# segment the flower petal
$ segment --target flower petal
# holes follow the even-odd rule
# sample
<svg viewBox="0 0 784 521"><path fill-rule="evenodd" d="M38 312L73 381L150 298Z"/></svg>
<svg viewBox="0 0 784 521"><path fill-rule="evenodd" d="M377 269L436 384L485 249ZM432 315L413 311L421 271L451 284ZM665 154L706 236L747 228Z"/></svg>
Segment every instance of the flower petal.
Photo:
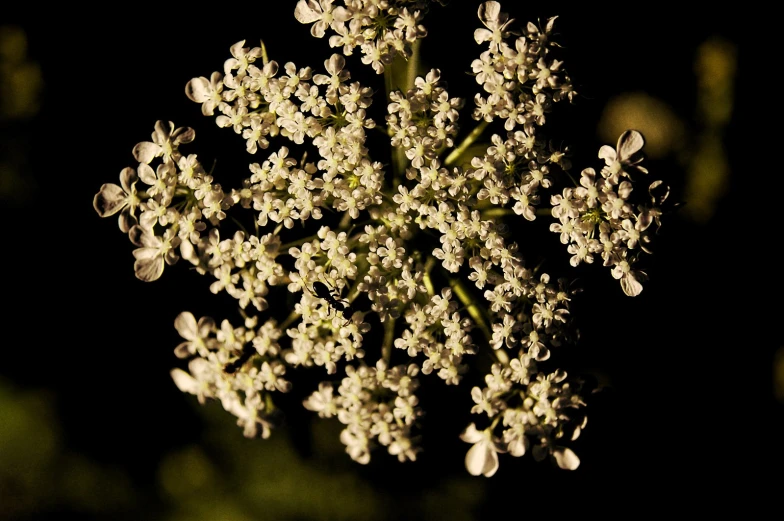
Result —
<svg viewBox="0 0 784 521"><path fill-rule="evenodd" d="M620 280L621 285L624 292L627 296L638 296L642 292L643 286L634 276L627 272Z"/></svg>
<svg viewBox="0 0 784 521"><path fill-rule="evenodd" d="M317 38L321 38L325 35L325 31L328 26L323 20L318 20L311 28L311 35Z"/></svg>
<svg viewBox="0 0 784 521"><path fill-rule="evenodd" d="M480 20L484 23L498 21L501 7L500 3L496 1L487 1L480 5L478 12L478 16Z"/></svg>
<svg viewBox="0 0 784 521"><path fill-rule="evenodd" d="M124 233L128 233L131 228L138 223L138 221L135 216L131 215L129 211L124 211L120 214L118 223L120 230Z"/></svg>
<svg viewBox="0 0 784 521"><path fill-rule="evenodd" d="M175 130L172 135L172 143L175 145L181 144L188 143L192 142L195 138L195 130L189 127L182 127Z"/></svg>
<svg viewBox="0 0 784 521"><path fill-rule="evenodd" d="M485 477L492 477L497 471L499 467L499 461L497 452L490 447L488 447L486 456L485 463L482 473Z"/></svg>
<svg viewBox="0 0 784 521"><path fill-rule="evenodd" d="M175 320L175 328L182 338L189 340L194 340L197 338L198 328L197 322L192 312L184 311L177 316Z"/></svg>
<svg viewBox="0 0 784 521"><path fill-rule="evenodd" d="M564 447L554 451L553 456L554 456L559 467L566 470L574 470L578 468L580 464L580 461L576 454L569 448Z"/></svg>
<svg viewBox="0 0 784 521"><path fill-rule="evenodd" d="M244 53L243 52L243 47L246 41L247 40L242 40L238 42L237 42L230 47L230 51L232 55L236 58L240 58Z"/></svg>
<svg viewBox="0 0 784 521"><path fill-rule="evenodd" d="M154 128L154 132L152 136L154 142L160 145L166 142L170 138L171 134L174 129L174 123L169 120L167 129L167 122L161 120L157 120Z"/></svg>
<svg viewBox="0 0 784 521"><path fill-rule="evenodd" d="M150 185L154 185L157 180L155 173L151 167L147 164L141 163L138 168L138 176L145 184Z"/></svg>
<svg viewBox="0 0 784 521"><path fill-rule="evenodd" d="M170 371L170 374L175 384L180 391L192 394L196 394L198 387L198 382L188 373L181 369L177 368Z"/></svg>
<svg viewBox="0 0 784 521"><path fill-rule="evenodd" d="M294 17L301 23L312 23L321 18L321 14L309 6L305 0L299 0L295 8Z"/></svg>
<svg viewBox="0 0 784 521"><path fill-rule="evenodd" d="M133 150L133 155L135 159L141 163L146 164L150 163L152 159L161 154L161 147L151 142L141 142L136 145Z"/></svg>
<svg viewBox="0 0 784 521"><path fill-rule="evenodd" d="M635 155L644 147L644 139L641 133L635 130L626 130L620 137L618 141L617 148L618 160L621 162L633 163L640 160Z"/></svg>
<svg viewBox="0 0 784 521"><path fill-rule="evenodd" d="M612 147L608 145L604 145L599 149L598 157L605 160L609 164L616 160L616 151Z"/></svg>
<svg viewBox="0 0 784 521"><path fill-rule="evenodd" d="M460 440L470 443L476 443L480 441L484 438L482 432L477 430L474 423L471 423L460 436Z"/></svg>
<svg viewBox="0 0 784 521"><path fill-rule="evenodd" d="M185 92L187 97L194 102L202 103L209 100L211 96L210 94L211 86L207 78L204 77L192 78L186 85Z"/></svg>
<svg viewBox="0 0 784 521"><path fill-rule="evenodd" d="M115 184L108 183L102 185L98 193L95 195L93 203L94 208L100 217L107 217L113 215L123 209L127 204L127 195L121 187Z"/></svg>
<svg viewBox="0 0 784 521"><path fill-rule="evenodd" d="M492 32L487 29L483 28L475 29L474 36L475 41L478 45L486 41L490 41L492 38Z"/></svg>
<svg viewBox="0 0 784 521"><path fill-rule="evenodd" d="M132 188L138 178L135 169L130 167L126 167L121 171L120 176L120 180L122 188L128 193L132 193Z"/></svg>
<svg viewBox="0 0 784 521"><path fill-rule="evenodd" d="M145 282L150 282L159 279L163 272L164 266L164 259L159 255L157 255L157 251L151 248L142 248L134 251L134 255L137 259L134 263L134 268L136 277Z"/></svg>
<svg viewBox="0 0 784 521"><path fill-rule="evenodd" d="M465 466L469 473L474 476L478 476L483 473L486 465L487 453L487 444L483 442L478 442L471 447L467 453L465 459Z"/></svg>
<svg viewBox="0 0 784 521"><path fill-rule="evenodd" d="M183 359L188 358L193 354L190 349L193 343L185 341L181 343L175 348L174 353L177 358Z"/></svg>

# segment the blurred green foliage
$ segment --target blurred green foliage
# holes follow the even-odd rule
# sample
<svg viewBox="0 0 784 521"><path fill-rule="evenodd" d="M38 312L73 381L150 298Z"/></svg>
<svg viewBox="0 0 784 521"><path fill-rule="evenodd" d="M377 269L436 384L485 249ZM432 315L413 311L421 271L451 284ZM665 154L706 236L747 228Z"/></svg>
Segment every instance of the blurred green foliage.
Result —
<svg viewBox="0 0 784 521"><path fill-rule="evenodd" d="M31 121L41 110L41 94L43 87L43 78L40 65L28 57L28 48L27 35L23 29L16 26L0 26L0 201L24 202L31 197L35 189L33 178L30 174L29 157Z"/></svg>
<svg viewBox="0 0 784 521"><path fill-rule="evenodd" d="M711 37L697 48L694 58L695 79L685 85L695 90L696 104L694 114L679 114L665 101L645 92L623 92L608 101L598 126L598 133L603 142L612 143L626 129L633 128L642 132L646 139L646 155L653 160L675 156L685 172L683 201L688 201L683 213L691 219L703 225L711 218L721 197L726 193L731 173L729 159L726 152L725 134L732 115L737 64L737 49L731 42Z"/></svg>
<svg viewBox="0 0 784 521"><path fill-rule="evenodd" d="M135 498L130 481L120 469L102 465L70 450L61 431L52 394L46 391L22 390L0 379L0 409L2 416L0 423L0 519L26 518L31 515L61 510L82 512L94 515L111 512L120 512L131 507Z"/></svg>
<svg viewBox="0 0 784 521"><path fill-rule="evenodd" d="M685 209L687 214L697 222L705 223L713 216L718 202L727 192L730 178L730 165L726 150L725 135L732 116L737 63L737 52L734 44L722 39L712 38L702 43L697 50L695 62L695 73L697 80L697 112L696 116L700 129L689 163L684 197L690 202Z"/></svg>
<svg viewBox="0 0 784 521"><path fill-rule="evenodd" d="M22 28L15 26L0 26L0 120L7 119L27 119L38 113L40 109L40 94L43 82L41 69L38 63L29 59L27 47L27 35Z"/></svg>
<svg viewBox="0 0 784 521"><path fill-rule="evenodd" d="M388 491L380 490L363 481L357 471L358 465L347 458L339 441L340 424L333 420L316 421L312 430L314 455L306 457L296 451L285 428L276 430L269 440L247 439L242 437L239 429L216 402L198 409L207 423L203 444L185 447L169 455L162 461L158 474L159 488L171 506L173 512L166 518L175 521L220 520L234 521L257 520L336 520L453 519L458 521L473 519L472 513L483 498L483 483L469 476L450 479L434 485L431 491L410 491L419 495L418 501L402 503ZM412 473L417 469L409 464ZM378 458L389 457L379 453Z"/></svg>
<svg viewBox="0 0 784 521"><path fill-rule="evenodd" d="M338 438L340 426L336 421L319 421L312 431L317 455L306 457L297 452L283 429L277 430L269 440L246 439L216 402L204 407L193 404L206 423L202 442L176 448L160 460L154 488L140 486L120 468L98 463L88 455L72 452L63 438L53 396L46 391L22 390L0 379L0 409L4 413L0 426L0 519L23 519L52 512L71 512L109 519L135 519L152 517L173 521L340 520L448 519L458 521L474 519L473 513L484 497L484 481L469 476L446 479L426 491L411 491L417 500L403 503L390 492L378 489L362 480L356 465L346 457Z"/></svg>

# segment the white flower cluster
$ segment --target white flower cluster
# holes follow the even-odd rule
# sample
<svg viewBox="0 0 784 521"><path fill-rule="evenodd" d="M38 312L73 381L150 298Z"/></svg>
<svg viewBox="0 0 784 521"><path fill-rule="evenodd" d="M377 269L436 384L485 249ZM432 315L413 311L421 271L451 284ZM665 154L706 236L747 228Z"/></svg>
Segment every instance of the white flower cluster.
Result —
<svg viewBox="0 0 784 521"><path fill-rule="evenodd" d="M616 149L605 145L600 149L599 156L606 161L598 179L594 168L586 168L581 173L580 186L564 188L562 194L555 194L551 196L552 215L560 220L550 225L550 230L560 234L561 243L568 244L568 252L572 255L570 262L574 267L583 262L592 263L594 254L600 254L604 265L612 267L612 276L620 281L623 291L630 296L637 296L642 290L641 282L646 276L645 272L632 268L638 256L631 252L638 247L647 254L651 252L646 246L651 243L650 226L654 222L656 231L660 225L661 210L660 205L668 198L668 188L663 186L661 181L655 181L649 185L650 203L637 205L637 213L631 199L632 189L632 172L647 173L646 169L637 164L643 159L640 153L644 143L642 135L636 131L626 131L619 139Z"/></svg>
<svg viewBox="0 0 784 521"><path fill-rule="evenodd" d="M306 409L317 412L322 419L335 416L346 426L340 437L352 459L364 465L370 461L371 440L375 440L382 446L386 447L389 453L398 457L399 461L415 460L418 449L411 437L411 429L415 422L423 413L418 404L418 398L413 394L418 386L418 368L413 363L407 367L403 365L387 368L386 362L379 360L374 368L362 364L358 368L347 366L336 397L333 383L322 382L317 390L303 403Z"/></svg>
<svg viewBox="0 0 784 521"><path fill-rule="evenodd" d="M183 312L174 323L184 340L174 353L188 362L188 371L174 369L171 376L182 391L220 401L250 436L267 437L276 420L275 393L291 391L286 370L319 366L329 376L303 404L325 418L335 416L345 427L340 437L352 459L367 464L373 447L379 445L403 461L417 458L416 438L423 414L415 394L422 375L435 374L448 385L458 385L471 369L470 356L484 350L496 359L482 387L472 388L473 412L485 416L482 431L473 422L461 435L471 445L465 465L472 474L490 476L498 469L498 452L521 456L529 449L537 460L550 456L562 468L575 469L580 460L564 443L577 438L586 422L579 381L550 366L553 350L574 338L569 309L572 296L569 281L526 267L517 243L508 241L496 221L501 215L527 222L550 213L557 221L549 228L560 235L575 266L599 254L629 296L640 293L643 273L634 267L636 247L648 252L650 223L659 223L664 196L653 196L661 181L650 184L651 202L644 205L631 200L633 175L641 171L643 137L635 130L622 134L616 149L604 146L598 155L607 163L598 176L592 168L583 169L579 184L554 191L569 179L568 150L553 149L536 133L556 103L576 96L560 61L551 58L553 18L542 28L530 23L522 33L515 33L497 1L481 5L475 41L487 47L471 66L483 93L475 96L477 128L457 144L462 99L450 96L438 68L399 84L412 86L404 92L388 88L385 121L391 148L389 164L382 164L366 145L366 130L377 126L368 115L375 92L351 80L343 54L326 59L323 73L269 60L265 46L247 48L244 40L232 46L223 71L190 80L185 93L221 126L242 136L250 155L269 148L274 138L286 141L264 159L249 165L250 176L237 188L224 191L193 154L183 155L179 147L194 141L194 130L159 121L150 140L132 149L139 166L122 170L119 185L104 183L93 202L100 216L119 215L120 228L138 248L134 252L136 277L151 282L181 258L212 280L209 291L234 296L245 322L241 328ZM331 28L330 44L348 56L359 46L365 63L381 74L396 56L416 62L417 40L427 35L420 23L430 2L405 0L347 0L339 7L330 0L299 0L294 15L318 38ZM466 152L492 122L505 134L492 134L482 155L469 157ZM247 227L227 216L252 215ZM291 303L285 314L269 301Z"/></svg>
<svg viewBox="0 0 784 521"><path fill-rule="evenodd" d="M362 54L361 62L370 65L380 75L397 55L408 59L412 53L412 44L427 35L426 29L419 23L431 2L422 0L346 0L344 6L333 6L334 0L298 0L294 14L296 19L302 23L312 23L311 33L314 37L322 38L329 27L335 34L329 37L329 45L334 48L341 48L344 55L349 57L358 46Z"/></svg>
<svg viewBox="0 0 784 521"><path fill-rule="evenodd" d="M280 351L277 341L281 335L274 320L267 322L256 330L256 319L246 319L244 326L235 328L227 320L223 320L219 329L211 318L203 317L197 321L191 312L182 312L175 321L175 327L184 340L174 351L179 358L190 358L188 372L176 368L171 374L177 386L183 391L196 395L200 403L205 403L207 398L220 400L224 408L238 418L238 425L243 427L245 436L254 437L260 434L264 438L270 437L271 419L274 408L268 393L273 391L288 392L292 384L283 378L286 372L285 364L275 358ZM263 353L264 361L252 366L244 366L251 353Z"/></svg>

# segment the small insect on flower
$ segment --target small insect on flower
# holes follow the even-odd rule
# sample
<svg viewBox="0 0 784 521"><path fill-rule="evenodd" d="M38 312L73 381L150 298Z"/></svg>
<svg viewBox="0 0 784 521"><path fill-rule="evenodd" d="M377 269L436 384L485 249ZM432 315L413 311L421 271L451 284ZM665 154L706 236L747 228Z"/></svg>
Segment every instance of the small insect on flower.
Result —
<svg viewBox="0 0 784 521"><path fill-rule="evenodd" d="M313 282L313 293L319 298L326 300L329 306L342 315L347 324L351 319L354 312L349 303L345 299L341 299L338 291L321 282Z"/></svg>

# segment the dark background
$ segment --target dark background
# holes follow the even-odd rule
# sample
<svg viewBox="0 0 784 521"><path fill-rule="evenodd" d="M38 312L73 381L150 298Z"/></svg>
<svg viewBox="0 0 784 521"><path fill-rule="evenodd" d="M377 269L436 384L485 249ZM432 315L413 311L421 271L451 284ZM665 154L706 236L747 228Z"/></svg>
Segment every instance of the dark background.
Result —
<svg viewBox="0 0 784 521"><path fill-rule="evenodd" d="M779 321L780 263L773 260L782 232L772 213L780 196L775 141L757 121L769 97L760 86L754 48L732 13L709 10L687 13L661 9L638 14L504 5L520 23L557 14L561 56L581 97L571 106L558 105L544 134L571 147L576 170L602 166L595 153L602 144L615 144L598 131L611 101L631 92L659 102L631 115L643 125L668 121L661 151L647 163L652 175L673 185L673 199L687 202L680 212L667 217L645 269L651 277L639 298L625 297L606 269L577 270L585 289L572 310L582 333L581 343L561 355L569 370L597 376L607 387L591 401L588 428L574 446L582 465L572 474L530 458L501 457L500 471L491 479L469 477L462 464L467 445L456 436L469 421L467 393L437 390L426 404L425 451L416 463L401 465L380 451L366 468L350 462L337 438L338 430L293 410L286 426L267 440L247 440L217 403L203 408L173 386L168 371L178 363L172 352L179 340L172 321L183 310L238 320L233 310L222 315L207 298L207 280L185 270L167 268L162 279L149 285L134 278L132 246L117 229L116 218L101 220L92 208L92 198L104 182L116 183L121 169L133 165L132 147L150 136L156 119L196 128L195 152L224 161L228 170L248 163L243 141L214 125L183 93L188 79L220 70L232 44L244 38L251 47L263 38L272 59L318 68L333 51L294 19L292 6L257 8L258 13L168 13L141 9L98 13L72 9L0 18L0 27L22 29L28 43L23 61L41 73L36 109L2 119L2 202L5 336L0 378L0 519L48 519L74 512L84 519L488 519L512 508L522 516L538 511L645 512L682 504L695 511L722 509L737 501L754 511L780 486L782 405L774 394L773 360L783 340L773 321ZM453 95L471 99L478 86L466 72L480 51L472 38L478 2L455 2L433 11L424 22L430 33L422 46L426 61L441 69ZM701 44L719 39L738 65L728 80L732 106L727 124L709 126L700 114L700 87L694 64ZM575 276L563 251L546 265L552 274ZM382 90L380 79L362 72L356 55L348 63L353 76ZM688 211L702 192L718 194L699 218ZM699 181L706 165L726 165L726 177ZM720 140L717 157L697 153L708 135ZM467 109L461 115L462 128L471 128ZM528 227L521 226L519 241L526 245ZM759 229L766 229L767 242L757 242ZM32 80L21 88L35 92Z"/></svg>

